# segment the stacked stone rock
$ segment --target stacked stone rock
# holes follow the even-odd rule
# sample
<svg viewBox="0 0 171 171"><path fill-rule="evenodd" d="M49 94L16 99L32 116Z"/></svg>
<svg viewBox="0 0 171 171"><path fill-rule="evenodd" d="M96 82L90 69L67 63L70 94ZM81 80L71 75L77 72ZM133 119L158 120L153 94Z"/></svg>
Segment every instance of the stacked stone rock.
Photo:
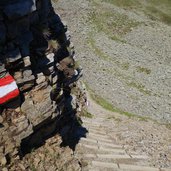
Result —
<svg viewBox="0 0 171 171"><path fill-rule="evenodd" d="M78 88L81 84L76 85L75 83L66 86L71 88L70 89L71 96L67 99L63 95L59 102L55 105L51 102L50 93L53 85L57 85L59 81L59 77L63 76L62 80L66 81L66 76L70 70L74 73L75 69L74 52L74 48L70 40L70 35L65 25L61 21L60 17L55 13L50 0L2 0L0 3L0 78L4 77L9 72L14 78L19 88L22 101L22 104L19 99L15 99L9 103L5 104L5 111L0 107L0 170L1 170L15 166L15 160L19 160L18 156L21 150L21 144L30 143L33 145L41 143L41 141L55 131L57 126L59 123L58 117L65 112L77 111L79 113L86 100L84 91L82 94L83 89ZM72 67L65 71L62 64L63 58L72 61ZM15 103L21 105L21 112L8 108L15 107ZM14 162L9 163L10 160ZM59 71L58 69L63 68Z"/></svg>
<svg viewBox="0 0 171 171"><path fill-rule="evenodd" d="M70 44L69 40L71 35L65 34L66 28L61 21L58 15L54 11L51 4L51 0L16 0L14 1L2 1L0 5L1 10L0 13L0 70L1 77L6 71L13 75L21 91L26 91L31 88L36 84L38 84L54 72L53 64L54 60L59 62L63 58L67 56L65 55L72 57L74 52L68 51L64 52L65 49L71 49L73 48L68 48Z"/></svg>

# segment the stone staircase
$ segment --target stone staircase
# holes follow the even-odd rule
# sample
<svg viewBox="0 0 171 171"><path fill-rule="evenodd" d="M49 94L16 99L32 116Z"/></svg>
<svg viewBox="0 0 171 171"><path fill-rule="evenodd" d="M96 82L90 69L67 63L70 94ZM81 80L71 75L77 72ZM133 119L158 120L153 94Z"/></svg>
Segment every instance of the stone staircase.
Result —
<svg viewBox="0 0 171 171"><path fill-rule="evenodd" d="M83 171L171 171L171 169L162 169L153 167L150 165L149 158L150 157L145 154L139 154L138 152L132 151L127 151L124 147L124 145L118 143L117 139L114 135L112 129L112 135L110 132L112 128L112 121L106 119L106 115L104 113L103 114L104 110L103 108L100 114L98 110L98 115L96 115L92 118L82 118L83 124L83 125L88 131L87 136L83 138L81 138L77 147L76 153L76 157L80 159L81 166ZM95 110L93 114L96 113Z"/></svg>

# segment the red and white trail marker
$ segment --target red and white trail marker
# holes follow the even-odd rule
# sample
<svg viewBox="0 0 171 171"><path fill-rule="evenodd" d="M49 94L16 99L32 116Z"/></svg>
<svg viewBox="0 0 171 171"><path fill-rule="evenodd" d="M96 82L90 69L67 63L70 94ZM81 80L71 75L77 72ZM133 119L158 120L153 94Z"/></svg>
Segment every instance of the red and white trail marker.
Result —
<svg viewBox="0 0 171 171"><path fill-rule="evenodd" d="M1 78L0 79L0 105L1 105L5 103L18 96L19 94L19 90L16 83L14 79L11 75L6 75L5 77Z"/></svg>

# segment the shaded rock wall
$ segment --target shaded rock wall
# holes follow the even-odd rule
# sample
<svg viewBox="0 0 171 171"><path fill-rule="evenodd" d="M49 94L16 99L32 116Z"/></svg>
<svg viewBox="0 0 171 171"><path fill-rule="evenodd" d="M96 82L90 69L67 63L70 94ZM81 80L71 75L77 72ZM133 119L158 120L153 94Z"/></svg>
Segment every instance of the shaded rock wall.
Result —
<svg viewBox="0 0 171 171"><path fill-rule="evenodd" d="M0 45L0 78L2 78L9 73L13 76L20 90L20 96L0 106L0 171L4 168L10 169L13 165L34 147L40 146L49 137L55 134L55 133L64 132L63 136L69 131L71 126L75 123L79 124L79 120L78 117L86 103L86 99L85 88L81 82L71 81L66 78L65 70L59 71L57 67L60 65L60 61L69 57L75 62L74 57L74 48L70 40L71 36L57 14L55 14L50 1L38 0L30 0L24 1L16 0L15 2L7 1L2 1L0 4L1 9L0 16L0 32L1 36ZM69 94L65 94L65 86L61 87L60 98L55 102L51 102L50 94L52 87L57 85L59 81L60 76L60 85L63 84L63 80L70 82L67 86L70 90ZM75 65L69 69L75 70ZM63 76L61 80L61 75Z"/></svg>
<svg viewBox="0 0 171 171"><path fill-rule="evenodd" d="M23 114L11 118L11 114L15 111L11 110L4 111L0 118L1 118L0 131L0 160L0 169L5 167L10 169L12 166L16 165L16 161L21 159L34 148L38 147L44 144L47 139L57 134L61 135L63 140L67 140L68 133L75 124L81 124L79 121L79 116L86 102L85 89L82 83L78 81L78 83L74 85L70 98L61 97L62 98L59 104L51 104L48 94L51 87L43 88L35 92L36 87L32 90L26 95L26 99L22 106Z"/></svg>

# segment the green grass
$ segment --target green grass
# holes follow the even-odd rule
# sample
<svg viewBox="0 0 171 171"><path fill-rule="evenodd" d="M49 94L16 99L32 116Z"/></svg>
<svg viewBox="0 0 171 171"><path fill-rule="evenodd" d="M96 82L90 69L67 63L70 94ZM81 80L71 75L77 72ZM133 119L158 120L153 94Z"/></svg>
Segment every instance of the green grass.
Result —
<svg viewBox="0 0 171 171"><path fill-rule="evenodd" d="M146 121L144 122L150 121L154 122L156 124L161 125L165 125L167 129L171 129L171 123L164 123L164 124L159 122L159 121L156 120L146 116L139 116L135 114L128 112L121 110L123 109L116 108L110 103L106 100L100 96L94 93L92 89L91 90L87 83L85 83L85 85L90 94L91 97L94 101L105 109L112 112L127 116L129 118L136 118L140 120L138 121ZM122 120L119 118L117 118L113 116L110 116L106 119L113 119L119 122Z"/></svg>
<svg viewBox="0 0 171 171"><path fill-rule="evenodd" d="M92 114L85 110L83 110L81 114L81 116L89 118L93 118L93 114Z"/></svg>
<svg viewBox="0 0 171 171"><path fill-rule="evenodd" d="M169 124L165 124L166 128L171 130L171 123L167 123Z"/></svg>
<svg viewBox="0 0 171 171"><path fill-rule="evenodd" d="M152 95L152 93L149 89L148 91L145 86L137 82L133 81L133 79L132 77L121 74L117 68L115 67L111 69L105 69L105 71L111 74L113 74L119 78L120 78L121 81L123 81L130 87L136 88L137 90L146 95ZM108 60L108 61L112 62L123 70L128 70L130 66L131 65L127 62L121 63L118 61L116 61L112 60L112 58L104 53L101 49L97 47L96 43L92 36L90 36L88 40L88 42L95 53L98 57L104 60ZM137 72L149 74L151 73L151 70L143 67L138 66L136 69L137 69Z"/></svg>
<svg viewBox="0 0 171 171"><path fill-rule="evenodd" d="M171 1L169 0L147 0L143 1L139 0L102 0L103 2L107 2L119 7L130 10L134 10L135 12L139 11L143 12L153 20L161 21L162 22L169 25L171 24Z"/></svg>
<svg viewBox="0 0 171 171"><path fill-rule="evenodd" d="M130 66L131 65L127 62L123 63L122 62L121 66L123 70L128 70Z"/></svg>
<svg viewBox="0 0 171 171"><path fill-rule="evenodd" d="M110 116L106 119L111 120L112 119L116 121L117 122L121 122L123 120L114 116Z"/></svg>
<svg viewBox="0 0 171 171"><path fill-rule="evenodd" d="M147 121L149 118L150 120L150 118L142 116L140 116L124 111L121 109L115 107L110 103L106 100L100 96L94 93L92 89L91 89L87 83L84 83L86 87L89 92L92 99L93 100L98 104L104 108L105 109L112 112L127 116L127 117L132 118L130 117L135 117L142 121ZM108 117L108 119L113 119L110 117Z"/></svg>
<svg viewBox="0 0 171 171"><path fill-rule="evenodd" d="M147 90L145 86L137 82L133 81L133 79L132 77L121 74L118 69L114 67L113 69L107 69L104 71L111 73L109 74L113 74L119 78L130 87L136 88L137 90L146 95L152 95L152 92L148 90ZM89 36L88 42L95 53L98 57L104 60L107 60L111 62L114 62L117 67L119 67L123 70L128 70L130 66L131 65L127 62L121 63L118 61L113 61L111 57L105 54L101 49L97 47L96 43L92 36ZM137 72L149 74L151 73L151 71L150 69L138 66L136 69L137 69Z"/></svg>
<svg viewBox="0 0 171 171"><path fill-rule="evenodd" d="M147 90L144 85L141 84L137 82L131 81L132 82L127 82L127 85L131 87L135 88L142 93L146 95L151 95L151 91Z"/></svg>
<svg viewBox="0 0 171 171"><path fill-rule="evenodd" d="M97 47L95 40L93 38L92 34L90 34L88 39L87 42L91 47L93 51L94 51L97 56L105 60L107 60L111 58L105 54L101 49Z"/></svg>
<svg viewBox="0 0 171 171"><path fill-rule="evenodd" d="M171 23L171 13L167 13L163 11L159 8L154 6L147 6L144 11L146 15L147 14L152 20L157 20L167 24L170 25Z"/></svg>
<svg viewBox="0 0 171 171"><path fill-rule="evenodd" d="M141 4L138 0L104 0L104 2L109 2L110 3L118 6L121 7L133 8L134 6L134 8L138 6L138 7L142 5Z"/></svg>
<svg viewBox="0 0 171 171"><path fill-rule="evenodd" d="M142 73L144 73L148 75L151 73L151 69L150 69L143 67L139 66L135 69L137 69L137 72Z"/></svg>
<svg viewBox="0 0 171 171"><path fill-rule="evenodd" d="M32 164L30 167L30 170L33 171L37 171L36 167Z"/></svg>
<svg viewBox="0 0 171 171"><path fill-rule="evenodd" d="M124 43L126 42L123 39L122 41L122 36L131 31L133 27L135 27L139 25L140 23L130 19L126 15L120 14L115 11L108 9L104 8L102 5L98 5L98 8L89 14L89 19L91 22L91 23L95 25L95 28L97 32L104 32L110 39Z"/></svg>
<svg viewBox="0 0 171 171"><path fill-rule="evenodd" d="M119 70L115 68L111 69L106 69L107 72L116 76L115 77L117 76L118 79L128 86L136 89L140 92L144 94L145 95L150 95L148 96L154 95L154 93L146 88L145 85L142 84L138 82L136 82L134 78L130 76L125 74L125 75L119 72ZM128 70L129 68L129 64L126 64L125 62L125 70ZM120 64L116 65L119 66L120 66ZM124 69L123 67L122 69ZM124 67L124 64L123 65Z"/></svg>
<svg viewBox="0 0 171 171"><path fill-rule="evenodd" d="M105 109L109 111L114 112L119 114L124 115L130 118L138 118L140 122L141 121L145 121L143 122L151 121L159 125L165 125L167 129L171 129L171 125L170 123L166 124L159 123L158 121L153 119L149 117L143 116L139 116L135 114L130 113L114 107L114 106L107 101L103 98L93 93L92 90L89 90L91 97L94 101ZM110 116L106 119L114 119L114 120L119 122L122 120L119 118L117 118L113 116Z"/></svg>
<svg viewBox="0 0 171 171"><path fill-rule="evenodd" d="M93 93L92 94L92 90L90 94L91 96L91 97L94 101L105 109L109 111L114 112L119 114L124 115L130 118L133 117L137 118L141 121L148 121L150 118L144 116L140 116L124 111L118 108L116 108L110 103L103 98ZM120 119L118 119L114 118L118 121L120 121ZM112 119L110 116L108 119Z"/></svg>
<svg viewBox="0 0 171 171"><path fill-rule="evenodd" d="M130 113L117 108L114 108L114 106L106 100L98 95L94 94L89 88L91 98L98 104L101 106L105 109L109 111L114 112L125 115L129 117L132 117L136 115Z"/></svg>

